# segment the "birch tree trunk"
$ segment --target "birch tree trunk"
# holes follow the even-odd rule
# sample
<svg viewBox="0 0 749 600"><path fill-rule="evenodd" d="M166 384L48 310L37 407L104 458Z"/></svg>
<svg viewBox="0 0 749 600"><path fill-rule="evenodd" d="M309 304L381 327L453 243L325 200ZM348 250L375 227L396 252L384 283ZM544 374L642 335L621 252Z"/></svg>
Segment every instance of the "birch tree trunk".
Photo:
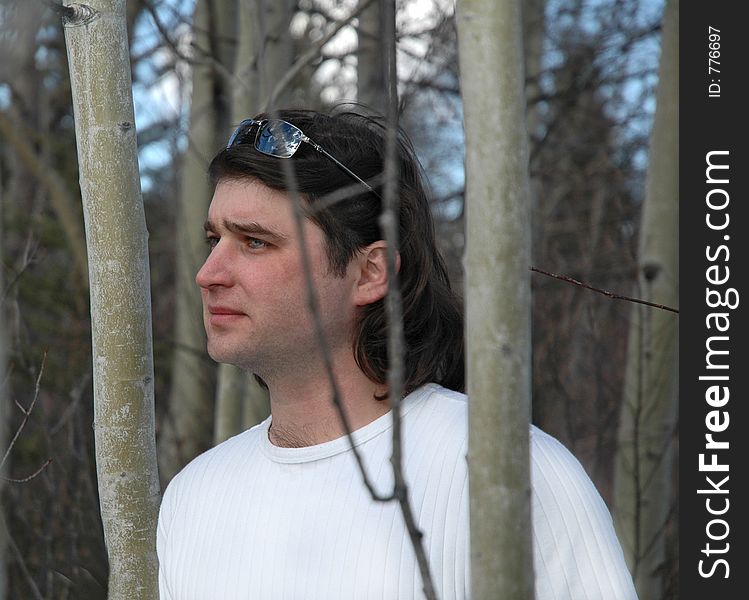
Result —
<svg viewBox="0 0 749 600"><path fill-rule="evenodd" d="M236 125L244 119L253 117L259 112L259 108L267 94L267 90L263 90L259 70L258 58L260 53L258 49L264 46L260 26L259 11L262 0L240 1L237 11L238 30L237 35L237 49L235 58L234 71L236 82L232 91L232 122Z"/></svg>
<svg viewBox="0 0 749 600"><path fill-rule="evenodd" d="M218 381L216 395L216 405L214 433L214 444L218 444L235 435L261 422L270 414L270 406L268 392L257 381L253 375L233 365L221 364L219 368Z"/></svg>
<svg viewBox="0 0 749 600"><path fill-rule="evenodd" d="M470 399L469 448L472 598L530 599L534 598L530 511L529 436L531 375L530 334L530 237L527 151L520 7L516 0L463 0L458 3L457 19L461 81L466 137L466 295L467 388Z"/></svg>
<svg viewBox="0 0 749 600"><path fill-rule="evenodd" d="M297 3L293 0L247 0L240 2L238 20L239 24L238 43L235 71L238 80L243 83L235 88L233 108L234 118L241 120L253 116L263 110L280 108L289 104L294 93L291 86L286 88L275 101L273 107L267 104L275 85L292 66L294 57L294 45L290 32L290 25Z"/></svg>
<svg viewBox="0 0 749 600"><path fill-rule="evenodd" d="M93 0L87 5L68 5L63 17L70 70L84 216L89 261L94 379L94 429L101 514L110 568L109 599L157 599L156 522L160 495L155 451L154 410L149 267L146 227L140 189L124 0Z"/></svg>
<svg viewBox="0 0 749 600"><path fill-rule="evenodd" d="M216 445L241 432L244 424L243 413L246 394L246 384L247 374L234 365L219 364L218 377L216 392L216 399L214 421L213 443Z"/></svg>
<svg viewBox="0 0 749 600"><path fill-rule="evenodd" d="M678 405L678 321L674 314L635 305L632 310L623 405L620 418L619 449L616 460L615 485L615 523L640 598L661 598L663 583L662 565L665 559L664 529L670 514L672 502L673 447ZM639 292L644 299L673 306L678 304L678 75L678 0L669 0L665 10L661 60L648 173L639 244Z"/></svg>
<svg viewBox="0 0 749 600"><path fill-rule="evenodd" d="M206 340L202 314L202 300L194 277L205 259L207 252L202 224L206 218L212 190L207 174L208 163L229 137L231 92L230 82L218 72L213 61L217 61L225 67L234 61L234 46L227 41L235 39L236 7L235 2L215 2L197 0L193 23L195 52L192 73L192 87L188 144L181 167L182 175L176 226L176 279L175 344L168 415L160 442L160 467L164 480L169 480L190 460L212 445L213 429L215 366L206 353Z"/></svg>

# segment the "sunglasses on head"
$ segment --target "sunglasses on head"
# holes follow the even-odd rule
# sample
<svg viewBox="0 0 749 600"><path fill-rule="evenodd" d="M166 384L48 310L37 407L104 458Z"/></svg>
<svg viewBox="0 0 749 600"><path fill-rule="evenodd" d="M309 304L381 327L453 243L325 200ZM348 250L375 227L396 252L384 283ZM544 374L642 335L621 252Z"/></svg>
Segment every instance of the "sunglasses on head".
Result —
<svg viewBox="0 0 749 600"><path fill-rule="evenodd" d="M309 144L317 151L331 160L351 177L360 183L370 192L379 197L372 187L319 145L306 136L298 127L286 121L279 119L265 119L261 120L245 119L238 126L228 141L226 148L228 149L240 144L249 142L252 127L257 126L257 131L254 137L254 148L261 153L278 158L291 158L303 142Z"/></svg>

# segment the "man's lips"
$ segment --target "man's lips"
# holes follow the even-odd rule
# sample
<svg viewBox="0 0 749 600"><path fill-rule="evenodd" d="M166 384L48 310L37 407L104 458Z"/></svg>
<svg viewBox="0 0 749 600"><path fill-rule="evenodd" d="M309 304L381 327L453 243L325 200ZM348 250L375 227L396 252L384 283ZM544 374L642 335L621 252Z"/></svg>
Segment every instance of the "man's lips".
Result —
<svg viewBox="0 0 749 600"><path fill-rule="evenodd" d="M212 315L243 315L243 312L234 310L228 307L221 306L215 305L208 305L208 312Z"/></svg>
<svg viewBox="0 0 749 600"><path fill-rule="evenodd" d="M218 325L231 322L245 316L243 312L238 311L228 307L217 305L208 305L207 308L209 316L209 322L213 325Z"/></svg>

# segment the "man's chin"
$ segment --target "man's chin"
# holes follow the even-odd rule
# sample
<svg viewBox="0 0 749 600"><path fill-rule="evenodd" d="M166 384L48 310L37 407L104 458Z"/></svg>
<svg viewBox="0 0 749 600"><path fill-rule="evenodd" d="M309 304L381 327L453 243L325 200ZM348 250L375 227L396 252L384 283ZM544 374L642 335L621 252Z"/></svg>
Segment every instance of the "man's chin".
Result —
<svg viewBox="0 0 749 600"><path fill-rule="evenodd" d="M244 370L248 370L248 357L243 353L237 352L235 349L217 344L212 344L209 340L207 347L208 355L217 363L232 365Z"/></svg>
<svg viewBox="0 0 749 600"><path fill-rule="evenodd" d="M212 344L209 340L207 347L208 355L217 363L236 365L238 361L236 359L235 352L218 344Z"/></svg>

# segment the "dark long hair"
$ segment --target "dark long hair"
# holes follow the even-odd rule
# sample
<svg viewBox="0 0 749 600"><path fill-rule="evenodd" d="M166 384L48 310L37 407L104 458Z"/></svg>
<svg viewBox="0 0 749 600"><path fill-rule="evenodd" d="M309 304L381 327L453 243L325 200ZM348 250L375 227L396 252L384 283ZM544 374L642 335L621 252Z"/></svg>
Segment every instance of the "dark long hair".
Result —
<svg viewBox="0 0 749 600"><path fill-rule="evenodd" d="M292 158L297 189L307 203L306 214L325 234L327 254L332 271L341 277L357 251L383 238L379 223L386 141L386 128L382 119L348 111L329 114L303 110L282 110L272 115L293 124L362 179L369 181L379 197L366 189L328 158L307 144L302 144ZM436 246L434 225L421 166L406 135L399 129L397 151L398 169L400 284L403 303L405 387L407 393L427 382L435 382L459 391L464 389L463 319L460 299L451 288L444 261ZM289 187L280 159L262 154L254 149L253 138L218 152L208 169L214 186L224 180L256 180L271 188L286 191ZM387 327L384 299L362 308L353 339L353 349L358 365L370 379L378 383L387 382ZM352 191L342 200L328 204L325 197L344 188ZM257 120L269 117L258 114Z"/></svg>

